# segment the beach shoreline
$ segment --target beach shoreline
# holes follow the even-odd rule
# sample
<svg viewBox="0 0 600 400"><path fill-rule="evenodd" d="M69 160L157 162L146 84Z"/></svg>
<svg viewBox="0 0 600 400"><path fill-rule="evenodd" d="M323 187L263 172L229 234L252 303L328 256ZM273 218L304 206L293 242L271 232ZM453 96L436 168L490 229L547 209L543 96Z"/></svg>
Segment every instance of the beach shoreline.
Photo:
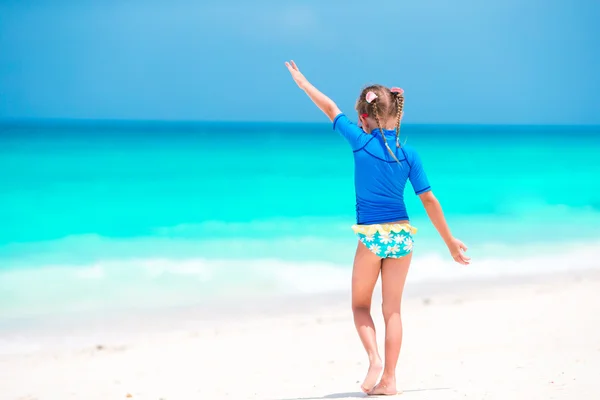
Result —
<svg viewBox="0 0 600 400"><path fill-rule="evenodd" d="M66 314L50 314L45 316L10 320L5 319L0 331L0 338L9 336L33 339L49 336L63 339L62 343L47 341L44 346L38 345L26 352L40 352L69 351L100 346L127 346L141 334L160 335L198 330L234 323L243 324L262 319L276 319L290 314L302 316L317 313L350 309L350 280L347 289L312 293L272 294L261 296L252 296L213 298L197 304L159 308L117 310L113 309L89 311ZM506 288L578 282L583 279L600 280L600 269L586 269L498 276L494 277L474 276L452 279L430 279L413 282L409 273L404 293L404 302L429 304L440 299L488 297ZM372 304L375 311L381 302L380 281L377 281ZM10 353L20 355L19 351L0 351L0 356ZM71 344L66 343L65 338L71 339ZM460 267L456 268L477 268L473 267Z"/></svg>

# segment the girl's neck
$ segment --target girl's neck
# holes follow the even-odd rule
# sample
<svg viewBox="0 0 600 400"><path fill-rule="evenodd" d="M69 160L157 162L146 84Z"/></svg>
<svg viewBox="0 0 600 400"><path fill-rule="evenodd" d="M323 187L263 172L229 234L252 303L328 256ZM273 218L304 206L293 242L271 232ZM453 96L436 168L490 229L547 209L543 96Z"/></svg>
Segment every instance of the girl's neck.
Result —
<svg viewBox="0 0 600 400"><path fill-rule="evenodd" d="M385 130L395 130L397 121L396 119L389 119L382 124L382 129ZM374 125L371 128L370 132L372 132L377 129L379 129L379 127L377 125L376 121L374 121Z"/></svg>

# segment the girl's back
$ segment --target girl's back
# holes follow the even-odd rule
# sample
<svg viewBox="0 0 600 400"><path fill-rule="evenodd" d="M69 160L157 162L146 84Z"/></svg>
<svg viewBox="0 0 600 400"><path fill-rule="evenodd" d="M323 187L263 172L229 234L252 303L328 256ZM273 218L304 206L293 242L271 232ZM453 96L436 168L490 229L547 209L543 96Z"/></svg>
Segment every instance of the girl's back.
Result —
<svg viewBox="0 0 600 400"><path fill-rule="evenodd" d="M395 130L384 129L385 141L379 128L367 133L348 119L343 113L334 118L333 128L346 138L354 153L357 224L374 224L400 220L409 220L404 200L404 192L407 180L409 179L417 196L431 189L420 159L417 153L412 147L404 146L396 147L393 151L393 156L387 151L386 142L394 141L397 135Z"/></svg>

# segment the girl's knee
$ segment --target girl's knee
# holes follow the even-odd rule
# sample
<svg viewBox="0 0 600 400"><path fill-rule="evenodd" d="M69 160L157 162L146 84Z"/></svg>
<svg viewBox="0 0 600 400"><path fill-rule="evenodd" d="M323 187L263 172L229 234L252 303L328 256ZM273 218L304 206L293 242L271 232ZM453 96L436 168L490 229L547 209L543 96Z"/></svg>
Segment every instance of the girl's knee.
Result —
<svg viewBox="0 0 600 400"><path fill-rule="evenodd" d="M369 304L352 303L352 309L353 313L370 313L371 305Z"/></svg>
<svg viewBox="0 0 600 400"><path fill-rule="evenodd" d="M384 303L383 305L382 303L382 311L384 319L385 320L387 320L397 314L399 317L400 313L400 306L399 304L389 305Z"/></svg>

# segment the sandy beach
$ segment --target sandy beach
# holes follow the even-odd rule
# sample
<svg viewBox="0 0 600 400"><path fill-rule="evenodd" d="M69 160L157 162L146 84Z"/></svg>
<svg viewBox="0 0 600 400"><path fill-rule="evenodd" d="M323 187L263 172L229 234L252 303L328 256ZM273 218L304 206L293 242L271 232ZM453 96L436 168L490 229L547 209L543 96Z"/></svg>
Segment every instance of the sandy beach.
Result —
<svg viewBox="0 0 600 400"><path fill-rule="evenodd" d="M147 332L126 343L109 342L78 349L57 349L0 356L0 399L5 400L85 399L90 400L135 399L170 400L183 399L242 399L293 400L363 398L359 385L366 371L366 357L354 329L346 293L295 307L291 304L282 305L278 312L217 320L197 329L177 329L169 333ZM407 297L403 303L404 342L398 370L398 384L405 399L600 399L600 389L596 382L600 372L600 275L597 270L548 276L481 283L446 284L421 288ZM378 326L383 328L377 296L372 307Z"/></svg>

